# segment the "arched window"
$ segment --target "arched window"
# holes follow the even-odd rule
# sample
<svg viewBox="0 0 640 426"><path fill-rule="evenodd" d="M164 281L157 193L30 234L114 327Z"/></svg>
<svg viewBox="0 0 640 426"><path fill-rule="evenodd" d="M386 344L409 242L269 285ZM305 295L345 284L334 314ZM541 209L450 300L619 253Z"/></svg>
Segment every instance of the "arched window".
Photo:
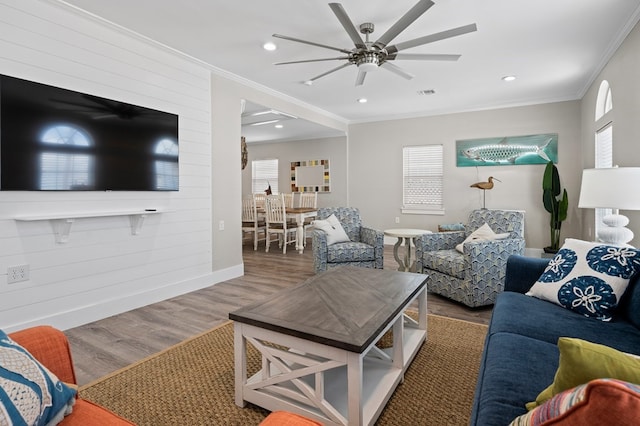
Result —
<svg viewBox="0 0 640 426"><path fill-rule="evenodd" d="M607 80L603 80L600 85L596 101L595 118L596 122L601 119L604 115L613 109L613 105L611 89L609 84Z"/></svg>
<svg viewBox="0 0 640 426"><path fill-rule="evenodd" d="M595 168L608 168L613 167L613 123L608 116L605 120L605 115L613 109L612 92L608 81L603 80L599 88L596 104L595 118L597 130L595 136ZM602 219L607 215L612 213L612 209L597 208L595 211L595 222L594 227L596 237L603 224Z"/></svg>
<svg viewBox="0 0 640 426"><path fill-rule="evenodd" d="M179 172L178 160L179 150L178 144L175 140L167 139L158 140L154 150L154 154L156 158L155 163L156 188L160 190L178 190Z"/></svg>
<svg viewBox="0 0 640 426"><path fill-rule="evenodd" d="M94 188L94 157L90 150L92 142L88 134L75 126L58 124L49 127L42 133L40 140L42 147L40 158L40 190L90 190Z"/></svg>

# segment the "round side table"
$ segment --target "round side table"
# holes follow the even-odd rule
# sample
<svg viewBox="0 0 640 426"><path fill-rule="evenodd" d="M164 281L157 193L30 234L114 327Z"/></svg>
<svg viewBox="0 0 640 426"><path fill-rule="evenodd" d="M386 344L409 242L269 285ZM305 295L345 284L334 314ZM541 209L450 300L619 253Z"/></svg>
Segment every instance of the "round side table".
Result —
<svg viewBox="0 0 640 426"><path fill-rule="evenodd" d="M423 234L432 233L432 231L420 229L389 229L384 231L385 236L395 237L398 239L394 246L394 257L399 266L398 270L401 271L415 272L415 258L412 259L412 251L411 246L415 244L415 238ZM404 257L402 260L398 254L398 250L404 240L405 248L406 246Z"/></svg>

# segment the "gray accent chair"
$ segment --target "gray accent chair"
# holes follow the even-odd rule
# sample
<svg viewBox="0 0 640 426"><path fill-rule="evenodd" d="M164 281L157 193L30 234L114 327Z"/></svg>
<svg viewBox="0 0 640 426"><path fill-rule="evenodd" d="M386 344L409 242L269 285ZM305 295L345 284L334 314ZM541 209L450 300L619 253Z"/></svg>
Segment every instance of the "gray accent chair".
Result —
<svg viewBox="0 0 640 426"><path fill-rule="evenodd" d="M363 226L358 208L340 207L332 208L319 208L317 218L323 220L334 214L344 229L350 240L349 242L344 242L327 245L326 234L321 230L313 229L312 240L312 245L315 273L324 272L329 268L346 265L383 269L384 235L382 231L376 230Z"/></svg>
<svg viewBox="0 0 640 426"><path fill-rule="evenodd" d="M429 274L428 287L429 292L441 295L471 307L476 307L494 304L498 294L503 292L507 258L515 254L524 255L525 244L524 235L524 213L519 211L495 210L482 209L471 211L464 231L442 232L422 235L416 239L416 272ZM495 233L511 233L506 239L494 240L472 241L464 244L462 254L454 248L462 242L473 232L486 223L489 225Z"/></svg>

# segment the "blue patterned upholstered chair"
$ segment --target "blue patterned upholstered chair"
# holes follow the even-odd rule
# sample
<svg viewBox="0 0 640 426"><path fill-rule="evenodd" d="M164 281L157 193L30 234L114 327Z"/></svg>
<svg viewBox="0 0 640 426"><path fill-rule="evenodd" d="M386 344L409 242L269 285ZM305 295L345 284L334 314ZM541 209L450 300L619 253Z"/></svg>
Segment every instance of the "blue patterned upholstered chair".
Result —
<svg viewBox="0 0 640 426"><path fill-rule="evenodd" d="M360 214L358 208L336 207L334 208L318 208L317 219L323 220L334 214L344 229L350 240L349 242L343 242L327 245L327 238L325 232L313 228L312 242L315 272L319 273L333 267L347 265L383 269L384 237L383 232L366 227L362 225Z"/></svg>
<svg viewBox="0 0 640 426"><path fill-rule="evenodd" d="M464 231L442 232L422 235L416 239L416 271L430 275L427 286L429 291L462 303L470 307L476 307L494 304L498 294L503 291L507 258L513 254L523 254L525 246L524 233L524 213L516 211L492 210L483 209L472 211ZM475 241L464 243L462 254L454 248L462 242L474 231L487 223L495 233L510 233L508 238L497 240Z"/></svg>

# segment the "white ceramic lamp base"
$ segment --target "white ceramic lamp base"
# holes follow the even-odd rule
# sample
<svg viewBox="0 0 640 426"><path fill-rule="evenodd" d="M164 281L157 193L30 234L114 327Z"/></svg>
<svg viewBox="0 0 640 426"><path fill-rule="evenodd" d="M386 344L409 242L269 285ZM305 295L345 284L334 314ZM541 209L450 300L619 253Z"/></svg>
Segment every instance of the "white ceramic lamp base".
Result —
<svg viewBox="0 0 640 426"><path fill-rule="evenodd" d="M618 214L613 214L607 215L603 218L603 222L606 226L598 230L598 237L599 241L609 244L623 246L627 245L633 239L634 233L625 226L629 224L629 220L626 216Z"/></svg>

